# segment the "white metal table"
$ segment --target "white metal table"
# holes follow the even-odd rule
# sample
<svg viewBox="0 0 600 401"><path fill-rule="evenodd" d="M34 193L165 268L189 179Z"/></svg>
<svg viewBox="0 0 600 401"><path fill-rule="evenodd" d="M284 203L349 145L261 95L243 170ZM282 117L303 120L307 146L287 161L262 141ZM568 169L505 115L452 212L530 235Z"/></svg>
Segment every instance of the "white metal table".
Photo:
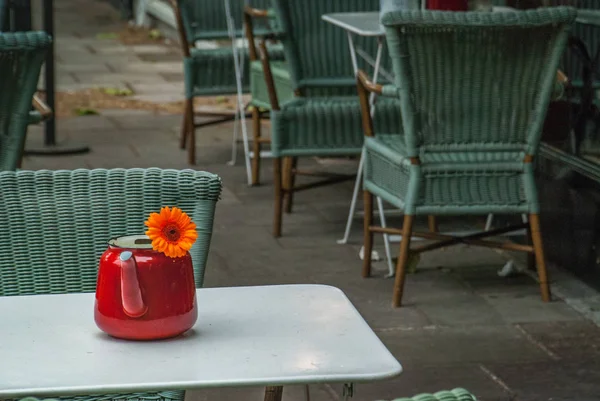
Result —
<svg viewBox="0 0 600 401"><path fill-rule="evenodd" d="M129 341L112 338L99 330L93 320L94 294L45 295L0 297L0 358L3 367L0 376L0 399L37 395L51 396L82 394L185 389L236 386L280 386L294 384L329 383L337 382L348 383L391 378L401 373L401 366L370 328L344 294L337 288L319 285L281 285L271 286L197 289L198 321L192 329L178 338L156 341Z"/></svg>

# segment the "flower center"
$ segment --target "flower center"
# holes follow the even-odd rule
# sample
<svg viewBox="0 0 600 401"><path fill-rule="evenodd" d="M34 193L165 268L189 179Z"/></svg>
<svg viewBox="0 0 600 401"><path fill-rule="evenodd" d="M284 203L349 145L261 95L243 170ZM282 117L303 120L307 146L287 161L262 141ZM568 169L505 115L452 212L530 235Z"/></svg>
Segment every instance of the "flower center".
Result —
<svg viewBox="0 0 600 401"><path fill-rule="evenodd" d="M169 242L177 242L181 236L180 232L178 228L175 224L168 224L162 229L162 233L166 238Z"/></svg>

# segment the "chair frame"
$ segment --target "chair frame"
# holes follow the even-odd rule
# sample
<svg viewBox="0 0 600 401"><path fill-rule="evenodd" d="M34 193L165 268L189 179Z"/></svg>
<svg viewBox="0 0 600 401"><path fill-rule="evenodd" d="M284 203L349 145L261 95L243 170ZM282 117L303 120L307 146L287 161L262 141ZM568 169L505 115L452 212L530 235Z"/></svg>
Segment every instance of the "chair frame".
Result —
<svg viewBox="0 0 600 401"><path fill-rule="evenodd" d="M251 185L260 185L260 175L261 155L262 145L271 143L270 138L262 137L262 120L269 118L269 111L262 111L257 107L253 105L252 114L252 124L253 130L252 155L251 162L252 164ZM265 19L269 18L269 14L267 10L254 8L249 5L246 5L243 12L244 26L247 42L248 40L250 62L260 60L259 54L256 48L256 36L253 29L254 24L252 19ZM271 39L276 39L276 35L272 34L261 36L264 41ZM269 94L274 88L274 83L271 82L272 86L268 86Z"/></svg>

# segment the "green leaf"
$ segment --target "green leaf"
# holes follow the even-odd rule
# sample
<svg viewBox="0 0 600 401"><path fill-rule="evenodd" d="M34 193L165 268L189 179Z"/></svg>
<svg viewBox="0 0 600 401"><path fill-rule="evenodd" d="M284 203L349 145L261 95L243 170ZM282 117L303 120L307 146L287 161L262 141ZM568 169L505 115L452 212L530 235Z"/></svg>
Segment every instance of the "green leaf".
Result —
<svg viewBox="0 0 600 401"><path fill-rule="evenodd" d="M100 114L96 110L88 108L79 108L75 109L75 111L78 116L96 115Z"/></svg>
<svg viewBox="0 0 600 401"><path fill-rule="evenodd" d="M228 101L228 98L224 96L219 96L216 98L216 102L220 104L225 103L229 102Z"/></svg>

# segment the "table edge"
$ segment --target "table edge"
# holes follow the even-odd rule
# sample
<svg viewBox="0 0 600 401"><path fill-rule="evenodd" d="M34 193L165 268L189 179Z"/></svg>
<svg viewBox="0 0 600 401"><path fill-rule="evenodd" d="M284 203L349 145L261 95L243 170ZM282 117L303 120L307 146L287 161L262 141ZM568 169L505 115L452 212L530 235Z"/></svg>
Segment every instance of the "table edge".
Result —
<svg viewBox="0 0 600 401"><path fill-rule="evenodd" d="M385 37L385 32L383 31L376 32L372 31L364 31L356 29L352 26L344 23L338 20L333 17L334 15L347 14L357 14L355 13L331 13L327 14L322 14L321 19L325 21L341 28L349 32L351 32L357 35L365 37Z"/></svg>
<svg viewBox="0 0 600 401"><path fill-rule="evenodd" d="M335 383L361 383L381 381L398 377L403 371L402 365L396 361L397 365L394 369L387 372L370 375L334 375L311 379L303 377L291 377L283 379L239 380L229 381L195 382L173 382L153 385L109 386L100 386L40 388L35 389L33 393L28 389L0 390L0 399L22 398L30 396L41 398L49 398L65 396L100 394L108 394L150 392L170 391L179 390L187 391L216 388L281 386Z"/></svg>

